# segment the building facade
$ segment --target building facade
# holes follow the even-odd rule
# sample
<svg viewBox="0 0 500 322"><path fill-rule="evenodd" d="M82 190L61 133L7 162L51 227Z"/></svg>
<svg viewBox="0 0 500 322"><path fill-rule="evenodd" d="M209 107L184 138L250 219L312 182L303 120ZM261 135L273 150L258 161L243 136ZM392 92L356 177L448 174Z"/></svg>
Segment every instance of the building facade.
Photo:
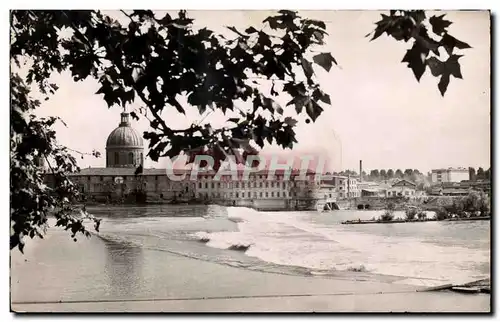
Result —
<svg viewBox="0 0 500 322"><path fill-rule="evenodd" d="M465 168L450 168L446 169L433 169L431 173L431 180L432 184L435 184L451 182L459 182L467 180L470 180L469 170Z"/></svg>
<svg viewBox="0 0 500 322"><path fill-rule="evenodd" d="M401 197L412 198L416 197L416 184L410 181L403 179L394 183L387 191L387 197Z"/></svg>
<svg viewBox="0 0 500 322"><path fill-rule="evenodd" d="M282 210L296 210L316 209L324 203L335 203L337 199L354 198L359 195L357 180L353 178L337 176L330 180L324 180L313 172L301 173L297 170L278 170L272 171L264 170L248 173L237 171L236 177L232 175L219 176L213 171L201 171L192 177L193 170L173 170L176 176L184 176L181 180L176 180L169 176L166 169L148 169L141 167L144 162L144 146L142 138L131 125L129 114L124 112L121 116L119 126L111 132L106 141L106 167L98 168L83 168L78 172L69 175L73 183L77 185L83 201L111 203L160 202L197 202L239 206L247 206L259 209Z"/></svg>

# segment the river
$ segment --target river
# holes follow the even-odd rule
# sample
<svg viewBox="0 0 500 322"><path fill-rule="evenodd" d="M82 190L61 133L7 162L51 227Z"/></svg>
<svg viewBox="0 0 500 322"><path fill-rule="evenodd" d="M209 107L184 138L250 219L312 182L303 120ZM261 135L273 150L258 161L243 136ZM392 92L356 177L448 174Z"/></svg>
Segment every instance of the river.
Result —
<svg viewBox="0 0 500 322"><path fill-rule="evenodd" d="M30 291L23 295L23 300L37 292L48 298L52 289L54 294L65 290L80 290L88 296L102 297L131 292L154 294L154 285L141 291L147 277L161 275L161 271L150 271L143 264L146 250L174 253L178 255L256 271L265 271L283 274L346 278L358 278L384 280L394 283L418 285L434 285L465 282L490 277L490 221L456 222L433 222L362 225L340 225L341 220L368 219L381 215L381 211L335 211L322 213L316 212L259 212L251 209L215 206L165 206L139 207L94 207L87 210L102 219L100 232L83 245L81 254L59 250L56 243L73 243L66 232L40 242L52 248L45 261L36 263L36 271L18 260L12 267L21 276L34 276L33 280L22 281L29 284ZM103 271L103 276L90 278L90 271ZM173 263L162 263L159 267Z"/></svg>

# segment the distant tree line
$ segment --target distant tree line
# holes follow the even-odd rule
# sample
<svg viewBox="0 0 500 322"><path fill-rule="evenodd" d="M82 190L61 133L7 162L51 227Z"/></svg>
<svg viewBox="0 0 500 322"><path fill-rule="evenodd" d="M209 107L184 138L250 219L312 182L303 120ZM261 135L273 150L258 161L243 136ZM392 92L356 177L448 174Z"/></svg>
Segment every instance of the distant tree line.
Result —
<svg viewBox="0 0 500 322"><path fill-rule="evenodd" d="M477 170L473 167L469 167L469 176L471 181L484 180L491 180L491 168L485 171L482 167L479 167Z"/></svg>
<svg viewBox="0 0 500 322"><path fill-rule="evenodd" d="M400 169L398 169L395 171L392 169L375 169L370 171L370 173L367 179L375 181L385 180L397 178L402 179L406 179L415 182L419 177L423 175L418 169L405 169L404 172Z"/></svg>

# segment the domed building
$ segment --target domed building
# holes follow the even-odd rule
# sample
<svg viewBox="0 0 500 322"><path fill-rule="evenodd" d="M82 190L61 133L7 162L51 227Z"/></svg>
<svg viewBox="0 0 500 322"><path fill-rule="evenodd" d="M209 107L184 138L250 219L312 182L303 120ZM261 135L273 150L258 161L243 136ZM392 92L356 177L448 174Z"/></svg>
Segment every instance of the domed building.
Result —
<svg viewBox="0 0 500 322"><path fill-rule="evenodd" d="M168 178L166 169L144 168L144 141L140 133L132 127L129 113L123 111L119 125L108 136L106 142L106 166L82 168L79 172L70 174L69 175L77 186L84 201L108 202L119 203L125 202L166 201L174 199L187 199L194 198L195 183L187 180L179 182L173 182ZM56 183L52 181L51 186Z"/></svg>
<svg viewBox="0 0 500 322"><path fill-rule="evenodd" d="M81 168L79 172L67 174L78 188L82 202L113 203L173 203L194 201L198 202L251 207L264 210L305 209L316 210L316 202L335 202L337 186L323 186L318 182L314 182L316 176L308 176L310 182L296 185L296 178L300 173L292 173L290 180L285 178L283 169L273 180L269 180L269 169L265 169L255 172L249 173L249 178L239 174L237 179L227 174L220 177L216 170L194 173L188 168L175 171L175 178L171 177L173 169L144 168L144 142L142 137L131 125L129 113L123 112L118 126L109 135L106 142L106 167ZM56 177L52 174L47 172L46 177L47 183L51 188L56 186ZM237 172L241 174L245 167L239 165ZM302 190L311 192L304 194ZM312 186L318 188L313 191Z"/></svg>
<svg viewBox="0 0 500 322"><path fill-rule="evenodd" d="M143 139L139 133L133 128L131 126L129 118L129 113L123 112L121 115L121 121L118 127L113 130L108 137L106 143L106 167L111 168L137 168L138 166L143 164L143 154L144 148Z"/></svg>

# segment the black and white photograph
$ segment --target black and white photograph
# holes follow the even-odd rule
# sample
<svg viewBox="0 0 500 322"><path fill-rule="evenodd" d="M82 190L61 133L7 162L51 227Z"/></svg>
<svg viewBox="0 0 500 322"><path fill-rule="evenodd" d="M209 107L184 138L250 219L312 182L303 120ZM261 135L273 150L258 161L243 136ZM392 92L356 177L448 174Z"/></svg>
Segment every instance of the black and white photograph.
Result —
<svg viewBox="0 0 500 322"><path fill-rule="evenodd" d="M9 107L9 160L10 198L9 303L11 314L40 313L491 313L493 180L492 167L492 12L488 10L389 9L325 10L274 9L248 10L183 10L177 10L13 9L9 10Z"/></svg>

